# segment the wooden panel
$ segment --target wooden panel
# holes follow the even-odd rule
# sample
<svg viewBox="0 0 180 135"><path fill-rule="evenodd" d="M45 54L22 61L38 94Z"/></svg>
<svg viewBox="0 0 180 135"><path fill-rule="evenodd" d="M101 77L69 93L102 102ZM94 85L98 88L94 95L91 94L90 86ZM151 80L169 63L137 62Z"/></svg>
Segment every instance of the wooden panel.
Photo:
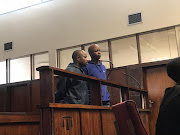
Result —
<svg viewBox="0 0 180 135"><path fill-rule="evenodd" d="M7 124L0 124L0 135L39 135L40 131L39 133L40 130L39 129L39 123L13 123L9 124L9 123Z"/></svg>
<svg viewBox="0 0 180 135"><path fill-rule="evenodd" d="M127 85L127 81L126 77L128 77L123 74L126 73L126 68L116 68L118 69L114 69L111 73L110 77L110 81L111 81L125 85ZM113 105L119 102L120 102L120 89L118 88L108 86L108 90L110 94L110 104ZM107 73L108 75L108 72Z"/></svg>
<svg viewBox="0 0 180 135"><path fill-rule="evenodd" d="M165 89L174 85L176 83L171 79L169 78L166 72L166 67L162 65L163 66L158 66L144 69L145 73L145 77L144 75L145 81L145 86L147 90L148 88L149 94L149 99L153 102L152 106L152 110L150 114L150 133L151 135L155 135L155 126L159 110L160 103L164 94Z"/></svg>
<svg viewBox="0 0 180 135"><path fill-rule="evenodd" d="M103 131L103 135L116 135L116 133L117 135L116 130L114 125L115 117L113 113L112 110L101 110L102 124Z"/></svg>
<svg viewBox="0 0 180 135"><path fill-rule="evenodd" d="M143 87L143 83L142 78L143 80L142 75L142 67L141 67L137 65L132 65L134 66L128 66L127 69L127 75L126 73L128 80L127 78L128 82L128 86L136 88L145 88Z"/></svg>
<svg viewBox="0 0 180 135"><path fill-rule="evenodd" d="M21 84L23 85L18 85L8 86L7 89L9 91L10 95L10 107L11 105L10 111L13 112L27 112L31 111L31 101L30 96L31 98L30 89L30 85L28 84Z"/></svg>
<svg viewBox="0 0 180 135"><path fill-rule="evenodd" d="M19 113L1 113L0 116L0 135L39 135L40 131L40 115L36 115Z"/></svg>
<svg viewBox="0 0 180 135"><path fill-rule="evenodd" d="M6 93L7 91L5 85L1 85L0 88L0 112L4 112L7 111L7 104L6 99L7 101Z"/></svg>
<svg viewBox="0 0 180 135"><path fill-rule="evenodd" d="M115 104L120 102L120 88L118 88L108 87L108 90L110 94L110 104L111 106Z"/></svg>
<svg viewBox="0 0 180 135"><path fill-rule="evenodd" d="M129 98L130 100L134 100L136 102L137 108L142 108L142 103L141 94L138 92L133 91L129 91Z"/></svg>
<svg viewBox="0 0 180 135"><path fill-rule="evenodd" d="M0 86L0 112L35 112L39 113L39 109L37 107L40 103L40 80L32 80L34 81L18 82L9 84L1 85Z"/></svg>
<svg viewBox="0 0 180 135"><path fill-rule="evenodd" d="M138 65L131 65L133 66L128 66L127 69L127 75L126 73L128 80L127 78L128 82L128 86L130 86L136 88L144 88L143 83L142 71L142 67L141 67ZM129 91L129 98L130 100L134 100L135 101L138 108L142 108L141 95L139 92Z"/></svg>
<svg viewBox="0 0 180 135"><path fill-rule="evenodd" d="M116 68L118 69L113 69L113 70L110 75L110 79L108 80L115 82L115 83L119 83L123 85L127 85L127 81L126 77L128 77L123 74L126 73L126 68ZM108 70L107 75L109 72Z"/></svg>
<svg viewBox="0 0 180 135"><path fill-rule="evenodd" d="M31 81L31 86L32 98L31 96L32 100L32 112L38 112L39 114L40 111L37 107L37 105L40 105L40 80L34 80L36 81Z"/></svg>
<svg viewBox="0 0 180 135"><path fill-rule="evenodd" d="M90 100L92 101L90 101L92 105L100 105L101 107L102 103L102 99L101 96L102 98L101 89L101 85L100 81L88 81L90 92L91 97Z"/></svg>
<svg viewBox="0 0 180 135"><path fill-rule="evenodd" d="M41 114L40 112L41 117L40 115L41 119L40 117L41 131L40 129L41 135L52 135L52 117L53 113L52 115L53 110L50 108L44 108L46 109L41 109Z"/></svg>
<svg viewBox="0 0 180 135"><path fill-rule="evenodd" d="M38 80L32 80L34 81L19 82L10 84L2 85L0 87L0 112L35 112L39 113L39 110L36 106L40 104L40 81Z"/></svg>
<svg viewBox="0 0 180 135"><path fill-rule="evenodd" d="M23 114L10 113L12 114L5 113L7 114L0 114L0 121L1 125L3 123L10 123L25 122L38 122L39 124L40 120L40 115L37 115Z"/></svg>
<svg viewBox="0 0 180 135"><path fill-rule="evenodd" d="M80 129L80 118L79 111L75 109L54 109L54 134L57 135L79 135L81 134Z"/></svg>
<svg viewBox="0 0 180 135"><path fill-rule="evenodd" d="M43 105L49 105L47 104L51 103L55 102L55 96L54 92L55 94L54 83L54 71L50 70L44 70L40 72L40 96L41 94L40 99L40 104Z"/></svg>
<svg viewBox="0 0 180 135"><path fill-rule="evenodd" d="M81 125L82 135L102 135L101 125L100 112L97 110L81 110Z"/></svg>

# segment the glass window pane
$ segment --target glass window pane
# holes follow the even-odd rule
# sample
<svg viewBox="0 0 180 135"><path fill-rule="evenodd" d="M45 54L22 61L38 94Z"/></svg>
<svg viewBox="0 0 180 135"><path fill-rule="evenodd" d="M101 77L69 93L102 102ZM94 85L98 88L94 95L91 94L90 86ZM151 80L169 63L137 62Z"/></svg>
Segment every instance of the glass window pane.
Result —
<svg viewBox="0 0 180 135"><path fill-rule="evenodd" d="M101 51L101 60L105 60L109 61L109 53L108 46L108 42L104 42L102 43L98 43L99 46ZM85 45L85 50L87 54L87 59L90 60L91 60L91 58L88 52L88 49L90 45L86 46ZM105 66L106 68L110 68L110 66L109 62L102 62Z"/></svg>
<svg viewBox="0 0 180 135"><path fill-rule="evenodd" d="M48 53L42 53L44 54L40 54L34 55L34 79L39 79L39 71L36 71L36 68L43 66L49 66L49 57Z"/></svg>
<svg viewBox="0 0 180 135"><path fill-rule="evenodd" d="M6 84L6 61L2 61L1 63L0 61L0 84Z"/></svg>
<svg viewBox="0 0 180 135"><path fill-rule="evenodd" d="M165 30L163 31L150 33L142 35L139 36L140 40L141 60L142 62L143 63L157 61L169 59L174 58L178 56L176 40L175 29L171 29L169 30Z"/></svg>
<svg viewBox="0 0 180 135"><path fill-rule="evenodd" d="M81 47L77 47L68 49L64 50L60 50L59 52L60 60L60 68L63 69L67 69L65 68L69 65L68 64L73 62L72 57L72 53L76 50L81 50Z"/></svg>
<svg viewBox="0 0 180 135"><path fill-rule="evenodd" d="M132 37L131 37L115 40L111 41L112 51L112 56L114 67L126 66L129 65L138 64L138 57L137 48L136 37L134 36Z"/></svg>
<svg viewBox="0 0 180 135"><path fill-rule="evenodd" d="M30 61L30 57L23 57L25 58L21 58L10 60L10 81L11 83L14 82L29 80L31 79L31 74Z"/></svg>

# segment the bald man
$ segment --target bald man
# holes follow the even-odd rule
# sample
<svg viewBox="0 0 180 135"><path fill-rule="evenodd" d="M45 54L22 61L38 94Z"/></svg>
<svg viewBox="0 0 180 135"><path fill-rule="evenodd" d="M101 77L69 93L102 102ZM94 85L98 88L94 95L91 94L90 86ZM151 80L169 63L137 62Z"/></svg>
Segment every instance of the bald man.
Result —
<svg viewBox="0 0 180 135"><path fill-rule="evenodd" d="M88 49L89 54L91 57L91 61L88 61L87 67L83 68L87 75L102 79L106 80L106 68L102 63L101 61L100 63L101 54L100 47L96 44L91 45ZM101 85L102 98L102 102L104 106L109 106L110 104L110 95L107 89L107 86L105 85Z"/></svg>
<svg viewBox="0 0 180 135"><path fill-rule="evenodd" d="M60 76L59 79L56 90L55 95L55 102L60 102L58 101L68 104L89 104L89 94L86 81L79 80ZM81 50L75 50L72 55L73 63L71 63L67 66L66 70L77 73L84 74L86 74L85 73L82 68L83 67L87 65L87 56L85 51Z"/></svg>

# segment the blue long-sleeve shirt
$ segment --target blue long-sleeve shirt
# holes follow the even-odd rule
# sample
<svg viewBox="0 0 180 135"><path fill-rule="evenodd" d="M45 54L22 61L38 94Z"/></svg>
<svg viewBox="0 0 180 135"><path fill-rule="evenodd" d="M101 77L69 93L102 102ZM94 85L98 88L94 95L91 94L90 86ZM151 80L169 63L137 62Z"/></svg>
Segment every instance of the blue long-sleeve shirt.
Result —
<svg viewBox="0 0 180 135"><path fill-rule="evenodd" d="M101 61L99 64L95 64L94 62L90 61L88 61L88 63L86 67L84 68L83 68L85 72L87 75L95 77L101 79L106 80L106 68L102 63ZM105 85L101 85L102 99L102 101L109 101L110 99L110 95L107 89L107 86Z"/></svg>

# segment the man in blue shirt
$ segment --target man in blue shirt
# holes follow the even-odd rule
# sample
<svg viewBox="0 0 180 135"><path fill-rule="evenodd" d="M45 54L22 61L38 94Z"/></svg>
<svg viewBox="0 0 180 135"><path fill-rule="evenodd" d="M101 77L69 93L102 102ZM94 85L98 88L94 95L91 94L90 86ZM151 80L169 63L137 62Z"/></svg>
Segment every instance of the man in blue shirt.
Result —
<svg viewBox="0 0 180 135"><path fill-rule="evenodd" d="M99 46L96 44L91 45L88 49L88 51L91 57L91 61L90 62L89 60L87 65L85 69L84 67L84 69L87 75L92 76L97 78L106 80L106 68L100 61L101 56L101 52ZM107 89L107 86L105 85L101 85L102 98L102 102L104 106L109 106L110 104L110 95Z"/></svg>

